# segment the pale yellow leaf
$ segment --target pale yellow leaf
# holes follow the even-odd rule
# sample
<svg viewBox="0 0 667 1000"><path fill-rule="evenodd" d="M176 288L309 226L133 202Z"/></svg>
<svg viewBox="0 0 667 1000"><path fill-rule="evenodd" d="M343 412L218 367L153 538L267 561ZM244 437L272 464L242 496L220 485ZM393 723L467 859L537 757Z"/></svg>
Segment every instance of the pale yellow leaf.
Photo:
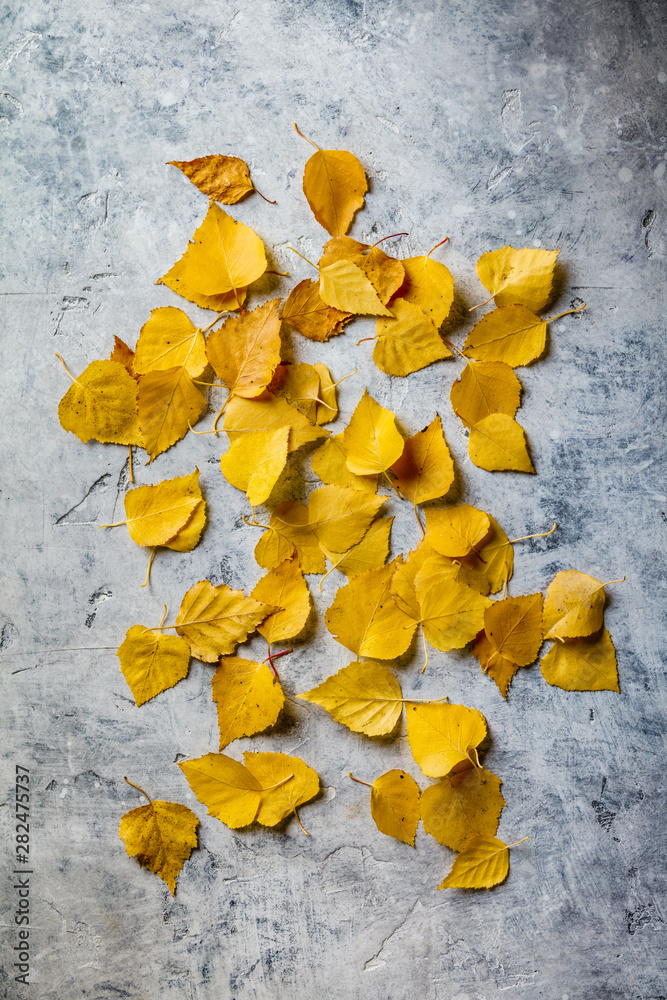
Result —
<svg viewBox="0 0 667 1000"><path fill-rule="evenodd" d="M189 427L198 421L206 409L206 399L193 382L184 366L163 370L151 371L140 377L137 393L139 423L145 448L151 460L170 447L187 433Z"/></svg>
<svg viewBox="0 0 667 1000"><path fill-rule="evenodd" d="M172 540L191 518L195 511L203 502L201 498L173 488L165 483L154 485L146 485L127 491L124 504L128 530L131 537L138 545L153 547L159 545L165 545Z"/></svg>
<svg viewBox="0 0 667 1000"><path fill-rule="evenodd" d="M189 552L197 545L206 522L206 506L199 483L199 470L195 469L191 474L164 481L162 485L172 488L192 497L199 499L201 503L195 508L190 518L171 540L163 544L170 549L181 552Z"/></svg>
<svg viewBox="0 0 667 1000"><path fill-rule="evenodd" d="M165 690L172 687L187 675L190 661L190 649L188 643L182 638L154 632L138 624L129 629L123 642L117 652L123 674L132 692L135 702L138 707Z"/></svg>
<svg viewBox="0 0 667 1000"><path fill-rule="evenodd" d="M473 363L469 362L463 370L458 380L453 383L450 395L452 407L464 424L469 427L493 413L504 413L513 418L520 403L521 384L509 365L501 362L487 362Z"/></svg>
<svg viewBox="0 0 667 1000"><path fill-rule="evenodd" d="M385 563L389 554L391 529L394 518L379 518L372 523L360 542L353 546L345 552L334 552L321 545L326 556L334 568L345 574L349 580L368 570L381 566Z"/></svg>
<svg viewBox="0 0 667 1000"><path fill-rule="evenodd" d="M386 735L392 732L401 715L403 703L401 688L394 674L381 664L373 661L356 661L343 668L314 688L297 696L306 701L319 705L332 715L334 720L357 732L370 736Z"/></svg>
<svg viewBox="0 0 667 1000"><path fill-rule="evenodd" d="M482 283L495 299L496 306L504 306L520 303L534 311L539 311L547 302L551 293L554 267L559 250L553 251L538 249L515 249L508 245L498 250L483 254L477 264L477 273Z"/></svg>
<svg viewBox="0 0 667 1000"><path fill-rule="evenodd" d="M334 552L344 551L361 541L376 514L387 498L373 494L365 493L349 487L327 485L311 492L308 503L309 520L315 534L322 545Z"/></svg>
<svg viewBox="0 0 667 1000"><path fill-rule="evenodd" d="M313 453L311 461L313 472L326 484L341 486L346 486L369 493L376 493L378 479L377 474L359 476L349 470L346 463L347 459L343 441L344 436L342 432L333 436L326 441Z"/></svg>
<svg viewBox="0 0 667 1000"><path fill-rule="evenodd" d="M488 598L455 579L442 577L438 585L434 588L428 559L415 578L415 591L420 607L420 621L426 639L436 648L445 652L462 647L473 640L483 626L485 609L492 603Z"/></svg>
<svg viewBox="0 0 667 1000"><path fill-rule="evenodd" d="M257 779L262 787L260 803L256 818L259 823L265 826L275 826L292 813L300 806L318 794L320 786L318 774L299 757L274 752L254 753L245 751L244 761L247 768Z"/></svg>
<svg viewBox="0 0 667 1000"><path fill-rule="evenodd" d="M468 444L468 452L473 464L488 471L517 471L535 474L535 470L528 453L524 429L511 417L505 413L494 413L483 418L471 427Z"/></svg>
<svg viewBox="0 0 667 1000"><path fill-rule="evenodd" d="M235 487L245 491L252 507L264 503L269 497L284 468L287 458L290 429L287 425L274 430L260 431L243 434L232 442L227 452L221 457L220 464L221 470L226 479Z"/></svg>
<svg viewBox="0 0 667 1000"><path fill-rule="evenodd" d="M395 415L376 402L365 389L363 396L357 405L350 421L344 432L343 445L346 456L347 469L358 475L371 475L385 472L403 455L404 441L396 425Z"/></svg>
<svg viewBox="0 0 667 1000"><path fill-rule="evenodd" d="M91 439L106 443L113 443L129 445L143 445L137 414L137 385L122 363L114 360L99 360L91 363L72 383L60 402L58 409L59 420L64 430L74 433L85 444Z"/></svg>
<svg viewBox="0 0 667 1000"><path fill-rule="evenodd" d="M465 557L485 540L490 530L490 519L486 513L469 505L460 505L455 507L439 510L434 509L426 511L425 517L428 541L436 551L451 558Z"/></svg>
<svg viewBox="0 0 667 1000"><path fill-rule="evenodd" d="M216 662L220 656L232 654L238 644L245 641L247 637L275 608L247 596L241 591L233 591L226 585L215 586L205 579L191 587L182 599L176 622L178 634L184 636L190 644L192 655L206 662Z"/></svg>
<svg viewBox="0 0 667 1000"><path fill-rule="evenodd" d="M484 739L487 732L484 716L477 710L464 706L441 702L424 704L406 703L406 712L408 740L414 759L424 773L431 777L441 777L448 774L459 762L468 761L477 767L475 750Z"/></svg>
<svg viewBox="0 0 667 1000"><path fill-rule="evenodd" d="M522 304L516 302L510 305L505 305L485 315L472 330L465 341L463 352L468 356L482 362L503 362L513 367L528 365L542 355L546 342L547 322L542 320Z"/></svg>
<svg viewBox="0 0 667 1000"><path fill-rule="evenodd" d="M454 292L452 275L444 265L426 256L417 256L401 260L405 271L405 280L400 292L401 298L420 307L438 329L450 313Z"/></svg>
<svg viewBox="0 0 667 1000"><path fill-rule="evenodd" d="M184 367L192 379L199 379L207 366L204 335L201 330L195 327L183 311L174 307L161 307L152 310L150 317L141 329L133 360L133 369L136 374L145 374L150 371L163 371L177 367Z"/></svg>
<svg viewBox="0 0 667 1000"><path fill-rule="evenodd" d="M353 263L363 272L373 286L382 304L386 305L402 284L405 274L402 262L386 254L381 248L358 242L346 236L339 236L328 241L323 248L323 254L318 263L318 267L322 269L341 260Z"/></svg>
<svg viewBox="0 0 667 1000"><path fill-rule="evenodd" d="M271 604L280 609L267 617L256 629L270 644L295 637L302 631L309 617L311 606L310 593L297 559L293 558L284 561L259 580L251 593L252 597L267 604Z"/></svg>
<svg viewBox="0 0 667 1000"><path fill-rule="evenodd" d="M298 501L286 500L277 505L270 518L269 527L261 537L255 549L255 557L259 566L266 569L272 569L296 552L303 574L324 573L326 568L325 557L321 549L312 524L308 522L308 509Z"/></svg>
<svg viewBox="0 0 667 1000"><path fill-rule="evenodd" d="M604 606L606 597L603 583L592 577L575 570L560 571L548 586L544 609L544 630L545 638L567 639L585 637L597 632L602 627Z"/></svg>
<svg viewBox="0 0 667 1000"><path fill-rule="evenodd" d="M473 889L478 888L489 888L502 882L507 876L509 869L509 847L495 837L484 835L477 835L471 839L454 861L450 872L438 888L440 889L448 887Z"/></svg>
<svg viewBox="0 0 667 1000"><path fill-rule="evenodd" d="M328 305L340 311L361 315L393 316L391 312L384 306L370 281L358 266L348 261L340 260L320 270L320 278L319 293L322 300Z"/></svg>
<svg viewBox="0 0 667 1000"><path fill-rule="evenodd" d="M266 391L261 396L254 399L247 399L235 396L231 397L226 408L224 419L224 428L228 433L232 443L249 432L260 431L274 431L284 427L290 427L289 452L293 452L305 444L319 440L330 435L327 430L313 425L297 408L281 398Z"/></svg>
<svg viewBox="0 0 667 1000"><path fill-rule="evenodd" d="M197 799L208 808L209 815L214 816L234 830L251 824L255 819L260 803L262 787L256 777L242 764L229 756L219 753L209 753L196 759L178 763Z"/></svg>
<svg viewBox="0 0 667 1000"><path fill-rule="evenodd" d="M396 376L406 376L423 368L434 362L451 356L452 352L444 343L432 321L419 306L398 297L391 304L393 318L378 318L376 326L376 341L373 353L373 359L378 368L388 374Z"/></svg>

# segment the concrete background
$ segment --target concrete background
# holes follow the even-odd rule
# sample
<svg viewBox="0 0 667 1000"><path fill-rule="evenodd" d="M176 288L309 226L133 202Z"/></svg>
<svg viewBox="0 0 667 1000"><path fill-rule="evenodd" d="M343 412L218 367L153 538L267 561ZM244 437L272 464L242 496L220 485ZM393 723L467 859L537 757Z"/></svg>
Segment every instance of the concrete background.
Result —
<svg viewBox="0 0 667 1000"><path fill-rule="evenodd" d="M0 49L2 379L4 384L2 518L5 575L0 643L2 752L10 808L0 808L2 851L14 847L10 813L14 763L30 766L33 783L33 980L29 992L11 980L13 894L3 873L3 994L49 1000L170 997L192 1000L274 1000L356 996L392 1000L660 999L665 995L664 734L664 542L666 517L663 403L666 123L665 5L661 2L493 0L165 2L33 0L4 5ZM452 330L458 339L470 326L464 307L482 299L473 264L482 252L509 243L563 248L551 314L587 300L586 313L554 323L545 360L519 372L525 399L518 416L530 439L537 477L484 473L468 461L465 436L447 401L458 363L447 361L402 380L385 377L371 362L371 345L353 346L373 325L359 320L347 335L320 347L286 332L285 357L326 361L335 377L360 369L339 391L345 421L366 385L413 433L440 411L460 477L451 497L488 508L513 537L560 524L555 536L517 547L513 594L543 589L558 569L573 567L605 580L627 575L627 584L610 588L606 619L617 648L622 693L567 693L545 685L537 665L517 675L506 704L469 654L435 654L424 678L417 647L397 665L404 691L476 706L486 715L493 738L484 762L503 778L507 803L498 833L507 842L532 837L512 854L510 879L491 893L436 892L453 856L420 830L415 850L376 832L365 790L345 777L347 769L368 780L397 765L420 777L404 737L374 742L348 732L315 707L292 701L278 729L243 746L297 753L318 770L325 792L301 812L309 839L296 828L231 832L194 800L175 760L217 749L216 713L210 697L210 668L194 661L186 681L137 710L114 654L130 624L159 622L163 600L174 615L183 591L200 578L251 588L261 574L252 557L257 534L241 524L245 499L222 479L217 464L225 439L190 436L146 468L136 461L139 484L201 468L210 526L192 554L159 553L148 591L140 590L147 557L123 531L99 532L97 525L118 517L127 483L126 449L81 443L57 424L57 404L69 383L53 353L59 350L75 373L110 350L114 333L133 344L152 307L182 304L192 319L210 317L153 282L177 259L206 208L204 197L165 161L221 151L241 155L275 208L254 197L230 210L262 234L275 266L292 270L290 279L267 278L254 302L286 293L310 269L284 249L289 242L314 259L325 237L301 195L301 174L310 149L292 130L292 120L324 146L349 148L361 158L371 189L351 234L364 240L407 229L396 254L423 252L447 234L452 242L437 254L454 273L458 295ZM185 865L173 900L163 882L128 859L116 832L121 814L140 800L122 781L125 773L156 797L188 803L200 817L200 847ZM305 639L280 668L290 696L330 675L350 658L323 628L323 612L342 580L334 574L325 585ZM418 540L411 509L390 500L396 553ZM307 492L315 479L307 461L294 463L276 495ZM256 639L240 653L260 656L264 643Z"/></svg>

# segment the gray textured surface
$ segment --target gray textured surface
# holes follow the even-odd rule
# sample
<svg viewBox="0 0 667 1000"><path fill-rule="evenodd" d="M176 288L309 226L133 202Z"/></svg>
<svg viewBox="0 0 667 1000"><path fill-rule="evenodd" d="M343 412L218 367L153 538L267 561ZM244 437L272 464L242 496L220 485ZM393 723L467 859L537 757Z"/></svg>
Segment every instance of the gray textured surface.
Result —
<svg viewBox="0 0 667 1000"><path fill-rule="evenodd" d="M31 767L34 779L34 998L106 997L271 1000L329 996L433 1000L662 998L665 991L664 798L664 401L664 352L665 168L667 164L665 6L655 2L476 2L118 2L33 2L3 6L0 61L2 263L3 487L2 752L8 789L15 761ZM420 831L415 851L375 831L364 790L344 777L347 769L370 778L395 765L417 773L404 738L384 744L353 735L313 707L291 702L280 730L245 744L298 753L319 771L326 792L301 815L308 830L231 832L194 801L174 758L217 748L209 668L195 662L186 681L136 710L114 653L130 623L159 621L162 600L174 611L184 590L200 577L250 588L261 574L252 559L256 534L238 521L245 499L222 479L217 464L223 440L189 437L146 469L137 461L138 482L155 482L200 466L211 526L193 554L161 553L148 591L140 590L147 556L122 532L97 531L119 511L127 484L124 448L80 443L57 426L56 406L68 383L52 352L59 350L74 371L108 354L114 333L133 343L152 306L181 303L153 281L177 258L206 207L202 195L164 162L216 151L243 155L275 207L251 198L231 212L255 227L292 280L269 279L263 291L282 295L308 269L283 249L289 240L314 258L324 237L302 198L299 179L309 149L290 128L294 120L322 144L354 150L371 178L371 191L351 233L361 238L408 230L399 253L421 252L448 234L452 242L443 252L464 305L481 299L473 264L482 251L510 242L563 248L554 312L586 299L589 310L554 326L546 360L519 373L526 392L520 418L529 435L538 476L492 475L470 466L464 436L447 403L453 361L401 380L385 377L370 362L370 345L353 346L370 322L323 347L286 335L288 357L326 361L336 377L361 368L339 393L346 420L365 384L414 432L440 411L460 475L458 497L489 509L512 536L560 522L557 536L518 547L513 593L543 589L556 570L573 566L605 580L627 574L627 584L612 588L605 619L617 646L622 693L569 694L544 684L537 666L519 673L506 704L469 654L435 654L423 679L417 649L399 668L404 690L476 705L489 720L493 740L485 761L504 781L503 839L532 838L514 853L509 881L490 893L435 892L452 857ZM185 865L174 900L162 882L129 860L116 833L121 813L139 802L122 782L125 773L162 798L188 802L200 816L201 847ZM312 633L280 670L287 692L303 690L347 662L347 653L323 630L322 613L340 580L329 578ZM417 541L413 515L390 500L396 552ZM6 967L12 915L5 907L2 952ZM8 808L2 808L2 848L11 848ZM296 467L288 488L304 489ZM4 997L16 994L5 972Z"/></svg>

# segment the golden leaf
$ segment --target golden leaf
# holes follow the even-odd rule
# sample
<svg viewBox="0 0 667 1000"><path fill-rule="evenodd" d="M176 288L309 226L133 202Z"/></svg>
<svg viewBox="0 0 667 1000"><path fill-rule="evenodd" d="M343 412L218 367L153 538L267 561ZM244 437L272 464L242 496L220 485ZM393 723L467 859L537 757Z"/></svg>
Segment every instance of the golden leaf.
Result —
<svg viewBox="0 0 667 1000"><path fill-rule="evenodd" d="M396 768L380 776L373 782L371 790L371 815L379 831L387 835L413 846L420 817L420 789L414 779L407 773Z"/></svg>
<svg viewBox="0 0 667 1000"><path fill-rule="evenodd" d="M317 362L312 366L319 375L319 387L318 400L315 417L315 421L319 426L335 420L338 416L338 408L336 390L337 383L334 383L328 368L323 363Z"/></svg>
<svg viewBox="0 0 667 1000"><path fill-rule="evenodd" d="M445 265L433 260L428 256L417 256L401 260L405 271L404 285L400 289L401 298L420 307L438 329L449 314L453 300L453 277Z"/></svg>
<svg viewBox="0 0 667 1000"><path fill-rule="evenodd" d="M310 593L297 559L287 559L259 580L251 593L252 597L267 604L271 604L280 609L272 613L257 627L257 630L270 644L297 636L303 629L309 616L311 607Z"/></svg>
<svg viewBox="0 0 667 1000"><path fill-rule="evenodd" d="M222 657L212 679L212 697L217 706L220 735L220 750L235 739L256 734L270 727L277 721L284 704L284 696L280 683L266 663L259 663L234 656Z"/></svg>
<svg viewBox="0 0 667 1000"><path fill-rule="evenodd" d="M383 565L388 557L390 545L389 538L394 517L378 519L371 524L361 541L344 552L332 552L325 547L321 546L333 569L337 569L346 575L350 580L362 573Z"/></svg>
<svg viewBox="0 0 667 1000"><path fill-rule="evenodd" d="M308 521L308 509L298 501L286 500L277 505L271 516L269 527L261 537L255 549L255 557L259 566L266 569L272 569L296 552L303 574L324 573L326 568L325 559L312 525Z"/></svg>
<svg viewBox="0 0 667 1000"><path fill-rule="evenodd" d="M251 824L255 819L260 803L262 787L257 779L245 766L235 759L220 753L209 753L194 760L179 762L179 765L198 800L207 807L209 815L215 816L232 829L237 829Z"/></svg>
<svg viewBox="0 0 667 1000"><path fill-rule="evenodd" d="M434 588L429 566L427 561L415 577L415 591L420 607L420 622L426 639L436 648L445 652L460 648L472 641L483 626L485 609L492 603L488 598L455 579L441 578L439 585Z"/></svg>
<svg viewBox="0 0 667 1000"><path fill-rule="evenodd" d="M206 344L206 356L218 376L234 395L250 399L258 397L269 384L280 361L280 319L278 313L279 299L274 299L242 315L229 317L221 325L209 334Z"/></svg>
<svg viewBox="0 0 667 1000"><path fill-rule="evenodd" d="M155 485L144 485L128 491L124 502L127 526L130 536L138 545L149 546L168 545L185 526L203 502L201 498L172 487L165 482Z"/></svg>
<svg viewBox="0 0 667 1000"><path fill-rule="evenodd" d="M488 471L514 471L536 473L528 453L524 429L511 417L505 413L495 413L481 419L471 427L468 444L468 452L473 464Z"/></svg>
<svg viewBox="0 0 667 1000"><path fill-rule="evenodd" d="M480 569L489 582L490 593L496 593L513 577L514 553L513 547L504 531L492 515L487 515L490 522L490 533L478 548ZM474 555L470 558L476 559Z"/></svg>
<svg viewBox="0 0 667 1000"><path fill-rule="evenodd" d="M134 352L122 339L115 335L114 338L114 347L111 353L109 360L122 364L130 375L134 377Z"/></svg>
<svg viewBox="0 0 667 1000"><path fill-rule="evenodd" d="M394 674L381 664L373 661L360 662L356 661L343 668L316 687L296 696L310 703L319 705L332 715L335 720L353 731L370 736L386 735L392 732L401 715L403 704L401 688Z"/></svg>
<svg viewBox="0 0 667 1000"><path fill-rule="evenodd" d="M137 393L139 423L145 448L151 460L170 447L187 433L190 426L199 420L206 408L206 399L192 381L184 365L165 370L151 371L140 377Z"/></svg>
<svg viewBox="0 0 667 1000"><path fill-rule="evenodd" d="M182 600L176 621L176 629L179 635L184 636L190 644L192 655L206 662L215 662L221 656L233 653L238 644L245 641L247 637L275 608L245 596L244 592L231 590L227 585L214 586L207 580L199 582L187 591Z"/></svg>
<svg viewBox="0 0 667 1000"><path fill-rule="evenodd" d="M187 315L180 309L173 307L161 307L152 310L148 320L141 329L133 361L133 372L142 375L152 371L164 371L174 368L184 367L191 379L200 378L207 365L204 333L194 326Z"/></svg>
<svg viewBox="0 0 667 1000"><path fill-rule="evenodd" d="M416 621L421 617L419 603L415 591L415 581L417 574L422 568L425 562L435 551L426 540L422 539L418 546L409 553L406 560L398 564L391 581L391 591L392 597L400 609Z"/></svg>
<svg viewBox="0 0 667 1000"><path fill-rule="evenodd" d="M393 318L378 318L376 325L376 342L373 353L373 359L378 368L388 374L401 377L417 371L436 361L452 356L452 353L444 343L432 321L419 306L398 297L392 302Z"/></svg>
<svg viewBox="0 0 667 1000"><path fill-rule="evenodd" d="M373 286L382 304L386 305L403 283L405 273L401 261L391 257L378 247L360 243L346 236L339 236L328 241L323 248L323 254L318 263L320 270L334 263L343 260L353 263L363 272Z"/></svg>
<svg viewBox="0 0 667 1000"><path fill-rule="evenodd" d="M551 293L554 267L559 250L551 251L540 249L515 249L508 245L498 250L483 254L477 264L477 273L482 283L495 299L496 306L504 306L519 303L534 311L539 311L547 302Z"/></svg>
<svg viewBox="0 0 667 1000"><path fill-rule="evenodd" d="M485 738L487 729L484 717L477 709L441 702L424 704L406 703L407 734L413 757L423 772L430 777L443 777L462 761L468 761L477 767L475 749Z"/></svg>
<svg viewBox="0 0 667 1000"><path fill-rule="evenodd" d="M460 505L455 507L442 510L428 510L425 515L428 541L436 551L451 558L465 557L485 540L490 528L490 518L486 513L468 505Z"/></svg>
<svg viewBox="0 0 667 1000"><path fill-rule="evenodd" d="M244 761L247 768L257 779L263 788L256 818L259 823L265 826L275 826L306 802L319 793L320 783L317 773L299 758L281 753L253 753L245 751Z"/></svg>
<svg viewBox="0 0 667 1000"><path fill-rule="evenodd" d="M599 631L602 626L605 597L604 585L594 578L574 570L560 571L549 585L544 606L544 630L545 638L565 639L586 637Z"/></svg>
<svg viewBox="0 0 667 1000"><path fill-rule="evenodd" d="M186 296L182 289L180 294L200 307L204 309L214 310L216 313L229 312L236 310L242 307L247 295L247 288L244 287L217 295L206 295L199 292L195 289L189 288Z"/></svg>
<svg viewBox="0 0 667 1000"><path fill-rule="evenodd" d="M333 436L326 441L313 453L311 461L313 470L323 483L340 486L346 486L369 493L376 493L378 479L377 474L358 476L347 468L347 457L344 449L343 432Z"/></svg>
<svg viewBox="0 0 667 1000"><path fill-rule="evenodd" d="M319 363L315 365L299 363L297 364L282 364L277 367L270 389L271 393L284 398L293 405L313 424L323 424L336 419L338 412L334 383L325 365Z"/></svg>
<svg viewBox="0 0 667 1000"><path fill-rule="evenodd" d="M283 306L282 319L297 330L301 335L312 341L323 342L328 341L331 337L342 333L345 325L352 317L351 313L336 309L326 304L319 295L319 280L310 281L304 278L290 293Z"/></svg>
<svg viewBox="0 0 667 1000"><path fill-rule="evenodd" d="M360 542L380 507L384 504L386 497L361 492L352 488L328 485L311 492L308 503L309 521L320 543L327 548L335 552L345 551L351 546Z"/></svg>
<svg viewBox="0 0 667 1000"><path fill-rule="evenodd" d="M503 362L485 362L468 363L452 386L450 397L453 410L467 427L471 427L479 421L493 413L503 413L513 418L520 403L521 384L511 368Z"/></svg>
<svg viewBox="0 0 667 1000"><path fill-rule="evenodd" d="M385 472L403 455L404 441L397 427L394 414L376 402L365 389L363 396L357 405L350 421L344 432L343 444L348 470L358 475L371 475Z"/></svg>
<svg viewBox="0 0 667 1000"><path fill-rule="evenodd" d="M213 154L186 161L168 161L168 165L173 165L181 170L196 187L210 198L223 204L234 204L254 189L247 164L240 157L217 154Z"/></svg>
<svg viewBox="0 0 667 1000"><path fill-rule="evenodd" d="M363 206L367 185L363 167L357 158L349 151L322 149L308 139L317 150L305 164L303 180L303 191L317 221L333 236L341 236L346 233L357 210Z"/></svg>
<svg viewBox="0 0 667 1000"><path fill-rule="evenodd" d="M72 379L72 383L59 403L58 414L61 425L65 430L73 433L85 444L91 439L106 443L143 445L137 414L137 385L123 364L115 360L98 360L91 363L77 379Z"/></svg>
<svg viewBox="0 0 667 1000"><path fill-rule="evenodd" d="M176 880L184 864L198 844L196 832L199 822L195 814L184 805L155 799L148 804L134 809L123 815L119 829L119 836L124 842L128 856L135 858L142 867L146 867L164 880L173 895L176 887Z"/></svg>
<svg viewBox="0 0 667 1000"><path fill-rule="evenodd" d="M481 834L493 837L498 827L501 812L506 803L500 789L502 782L498 777L485 769L471 766L460 772L453 772L437 783L426 788L422 794L421 809L424 830L441 844L455 851L462 851L472 836Z"/></svg>
<svg viewBox="0 0 667 1000"><path fill-rule="evenodd" d="M391 580L396 567L401 562L400 558L387 565L358 575L338 591L334 601L325 614L325 624L335 639L359 656L373 657L380 659L394 659L406 651L418 624L400 609L391 598Z"/></svg>
<svg viewBox="0 0 667 1000"><path fill-rule="evenodd" d="M384 306L370 281L358 266L348 261L340 260L320 270L319 295L327 305L344 312L360 315L392 316L391 312Z"/></svg>
<svg viewBox="0 0 667 1000"><path fill-rule="evenodd" d="M154 632L138 624L129 629L123 642L117 652L123 674L132 692L135 702L138 707L165 690L172 687L187 675L190 661L190 648L185 640L176 636L166 636L159 632Z"/></svg>
<svg viewBox="0 0 667 1000"><path fill-rule="evenodd" d="M246 492L249 502L253 507L263 503L268 499L285 466L287 458L290 429L287 425L273 430L258 431L240 435L231 443L227 452L222 455L220 462L221 471L225 477L233 486Z"/></svg>
<svg viewBox="0 0 667 1000"><path fill-rule="evenodd" d="M305 444L319 440L329 434L327 430L312 425L298 409L283 399L265 391L260 397L251 400L235 396L231 397L225 411L224 426L232 443L252 431L275 431L283 427L290 427L289 452L293 452Z"/></svg>
<svg viewBox="0 0 667 1000"><path fill-rule="evenodd" d="M267 266L263 242L251 228L235 220L215 204L210 202L205 219L196 231L183 256L157 283L166 285L174 291L193 301L193 294L218 297L244 288L263 274Z"/></svg>
<svg viewBox="0 0 667 1000"><path fill-rule="evenodd" d="M601 634L564 643L557 640L541 660L541 671L547 683L566 690L586 691L609 690L620 692L615 649L609 633L606 629L602 629Z"/></svg>
<svg viewBox="0 0 667 1000"><path fill-rule="evenodd" d="M445 440L440 417L436 414L434 420L424 429L406 440L402 456L390 467L395 476L394 485L402 495L414 504L421 504L427 501L442 497L447 493L454 481L454 464Z"/></svg>
<svg viewBox="0 0 667 1000"><path fill-rule="evenodd" d="M520 666L528 666L536 659L543 641L542 613L543 597L541 593L497 600L484 613L484 628L494 650L488 662L493 662L495 653L498 657L508 659Z"/></svg>
<svg viewBox="0 0 667 1000"><path fill-rule="evenodd" d="M471 652L479 660L482 671L492 678L498 687L504 699L507 699L508 690L514 676L520 668L517 664L498 653L486 634L483 630L473 642Z"/></svg>
<svg viewBox="0 0 667 1000"><path fill-rule="evenodd" d="M197 545L206 522L206 506L199 483L199 470L195 469L191 474L164 481L163 485L180 491L188 496L194 497L202 501L195 509L191 517L172 539L165 543L166 547L176 551L185 552L190 551Z"/></svg>
<svg viewBox="0 0 667 1000"><path fill-rule="evenodd" d="M504 881L509 871L509 847L497 838L485 835L479 835L472 838L462 851L455 859L450 872L438 888L490 888Z"/></svg>
<svg viewBox="0 0 667 1000"><path fill-rule="evenodd" d="M543 321L524 305L517 302L510 305L505 305L485 315L473 329L466 339L463 350L466 355L482 362L503 362L513 367L528 365L543 353L546 342L547 321Z"/></svg>

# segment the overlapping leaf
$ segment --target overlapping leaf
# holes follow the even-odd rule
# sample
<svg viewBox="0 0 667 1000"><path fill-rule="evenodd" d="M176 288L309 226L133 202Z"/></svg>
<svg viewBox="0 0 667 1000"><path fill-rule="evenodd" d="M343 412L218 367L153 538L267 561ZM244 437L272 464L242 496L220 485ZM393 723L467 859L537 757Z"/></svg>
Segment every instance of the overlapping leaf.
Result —
<svg viewBox="0 0 667 1000"><path fill-rule="evenodd" d="M135 858L142 867L146 867L164 880L173 895L176 888L176 879L193 849L198 846L197 829L199 822L195 814L187 807L177 803L155 800L126 813L121 819L119 834L125 845L128 856Z"/></svg>

